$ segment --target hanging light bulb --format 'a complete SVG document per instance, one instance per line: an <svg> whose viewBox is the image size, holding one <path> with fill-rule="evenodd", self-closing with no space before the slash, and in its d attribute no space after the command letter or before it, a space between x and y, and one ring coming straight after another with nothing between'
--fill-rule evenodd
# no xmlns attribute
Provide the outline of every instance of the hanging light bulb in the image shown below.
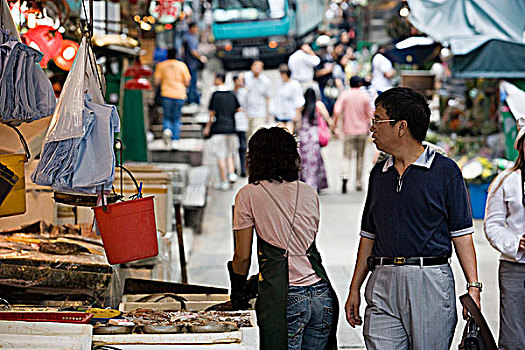
<svg viewBox="0 0 525 350"><path fill-rule="evenodd" d="M152 27L150 24L143 21L141 21L140 24L140 28L145 31L149 31L153 28Z"/></svg>
<svg viewBox="0 0 525 350"><path fill-rule="evenodd" d="M399 15L402 17L407 17L409 15L410 11L408 7L406 6L402 7L399 11Z"/></svg>

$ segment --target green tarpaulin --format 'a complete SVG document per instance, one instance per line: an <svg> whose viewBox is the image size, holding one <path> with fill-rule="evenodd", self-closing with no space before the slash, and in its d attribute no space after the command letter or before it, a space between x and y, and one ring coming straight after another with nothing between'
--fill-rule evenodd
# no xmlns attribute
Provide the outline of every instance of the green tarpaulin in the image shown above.
<svg viewBox="0 0 525 350"><path fill-rule="evenodd" d="M452 68L455 77L460 78L493 78L498 79L505 78L510 79L525 78L525 44L514 43L498 40L490 40L481 46L465 55L453 55Z"/></svg>

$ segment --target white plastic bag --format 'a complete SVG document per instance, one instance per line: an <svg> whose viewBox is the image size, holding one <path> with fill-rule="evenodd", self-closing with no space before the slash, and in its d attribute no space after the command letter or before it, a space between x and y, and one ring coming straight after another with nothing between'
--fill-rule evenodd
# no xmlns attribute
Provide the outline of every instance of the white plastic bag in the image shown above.
<svg viewBox="0 0 525 350"><path fill-rule="evenodd" d="M84 92L88 92L93 97L93 101L100 104L105 102L103 98L96 75L95 57L90 47L87 43L86 37L83 37L81 44L76 55L75 60L65 82L46 135L45 143L81 137L83 133L82 117L84 102Z"/></svg>

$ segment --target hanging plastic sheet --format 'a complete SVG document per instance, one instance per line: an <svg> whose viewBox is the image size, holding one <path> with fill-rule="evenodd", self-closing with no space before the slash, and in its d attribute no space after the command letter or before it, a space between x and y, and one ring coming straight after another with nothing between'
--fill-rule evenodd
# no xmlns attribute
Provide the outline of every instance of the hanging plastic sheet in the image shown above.
<svg viewBox="0 0 525 350"><path fill-rule="evenodd" d="M106 190L111 189L114 177L114 172L115 156L113 150L114 138L114 134L120 131L120 120L115 106L98 104L93 102L91 97L86 93L85 100L85 109L96 117L90 126L91 131L87 132L88 136L83 138L79 146L78 159L72 180L73 187L79 189L84 188L86 192L90 192L94 193L94 188L102 184Z"/></svg>
<svg viewBox="0 0 525 350"><path fill-rule="evenodd" d="M5 40L0 47L0 61L4 64L1 71L0 90L0 113L2 122L17 125L23 122L29 122L43 118L53 114L56 105L56 101L50 81L45 75L38 63L42 58L42 53L28 46L13 40L13 37L3 32L0 35L0 41Z"/></svg>
<svg viewBox="0 0 525 350"><path fill-rule="evenodd" d="M114 133L120 132L120 120L115 106L104 104L100 86L100 82L95 64L95 58L85 37L81 44L72 68L65 83L49 128L43 148L40 161L32 176L32 181L37 184L51 186L56 190L89 193L96 193L97 186L103 185L105 191L111 190L114 177L115 158L113 149Z"/></svg>
<svg viewBox="0 0 525 350"><path fill-rule="evenodd" d="M20 42L20 37L13 20L6 0L0 0L0 121L14 125L18 125L24 122L30 122L52 114L56 105L56 101L51 83L38 64L42 59L42 53Z"/></svg>
<svg viewBox="0 0 525 350"><path fill-rule="evenodd" d="M74 138L82 137L83 133L83 123L82 118L84 106L84 91L88 91L96 103L103 103L103 99L95 76L93 72L96 71L93 54L89 48L86 37L83 37L81 44L77 52L75 60L64 84L63 89L56 106L45 140L47 142L64 140Z"/></svg>

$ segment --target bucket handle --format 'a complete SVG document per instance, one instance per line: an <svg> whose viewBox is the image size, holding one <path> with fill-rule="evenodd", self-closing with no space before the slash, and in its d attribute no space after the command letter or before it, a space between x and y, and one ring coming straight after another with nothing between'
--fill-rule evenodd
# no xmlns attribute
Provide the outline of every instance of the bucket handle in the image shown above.
<svg viewBox="0 0 525 350"><path fill-rule="evenodd" d="M136 196L136 198L142 198L142 192L137 181L131 172L126 168L122 165L123 161L123 157L122 153L123 145L122 140L118 138L115 138L115 142L116 146L119 150L120 159L115 158L116 163L115 166L119 168L120 168L120 194L123 199L123 174L122 172L124 171L129 175L133 182L137 190L137 194L131 196Z"/></svg>
<svg viewBox="0 0 525 350"><path fill-rule="evenodd" d="M29 148L26 141L24 137L20 131L17 127L11 124L6 124L7 126L11 128L17 133L19 137L23 147L26 155L26 159L25 162L26 162L31 158L31 154L29 150Z"/></svg>
<svg viewBox="0 0 525 350"><path fill-rule="evenodd" d="M131 172L126 168L122 164L122 142L119 138L115 138L115 144L119 144L119 148L118 146L120 156L120 160L115 156L115 167L120 168L120 190L121 196L120 194L121 199L124 198L123 193L123 171L129 175L133 182L137 190L137 194L131 195L129 199L142 198L142 192L141 188L142 186L142 182L140 188L137 181ZM102 200L102 208L105 213L108 209L108 203L106 203L104 196L104 186L100 184L99 189L99 194Z"/></svg>

